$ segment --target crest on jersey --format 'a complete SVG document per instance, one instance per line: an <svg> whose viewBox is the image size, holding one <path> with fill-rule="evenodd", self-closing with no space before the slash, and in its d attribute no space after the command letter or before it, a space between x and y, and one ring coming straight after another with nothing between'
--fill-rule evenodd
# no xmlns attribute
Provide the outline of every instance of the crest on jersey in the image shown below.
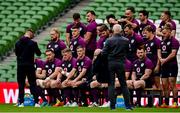
<svg viewBox="0 0 180 113"><path fill-rule="evenodd" d="M151 48L154 44L154 42L153 42L150 44Z"/></svg>
<svg viewBox="0 0 180 113"><path fill-rule="evenodd" d="M52 68L56 67L54 66L56 65L52 64Z"/></svg>
<svg viewBox="0 0 180 113"><path fill-rule="evenodd" d="M71 67L71 64L68 64L68 67Z"/></svg>
<svg viewBox="0 0 180 113"><path fill-rule="evenodd" d="M141 63L141 67L145 66L144 65L144 63Z"/></svg>
<svg viewBox="0 0 180 113"><path fill-rule="evenodd" d="M136 67L137 67L137 64L133 65Z"/></svg>
<svg viewBox="0 0 180 113"><path fill-rule="evenodd" d="M45 68L49 68L49 66L47 65L45 65Z"/></svg>
<svg viewBox="0 0 180 113"><path fill-rule="evenodd" d="M55 43L54 48L58 48L58 44L56 44Z"/></svg>
<svg viewBox="0 0 180 113"><path fill-rule="evenodd" d="M77 43L77 41L73 41L75 42L72 44L76 45Z"/></svg>
<svg viewBox="0 0 180 113"><path fill-rule="evenodd" d="M65 65L63 62L62 66L64 67Z"/></svg>
<svg viewBox="0 0 180 113"><path fill-rule="evenodd" d="M168 40L167 45L170 45L171 42L169 41Z"/></svg>
<svg viewBox="0 0 180 113"><path fill-rule="evenodd" d="M51 48L51 45L48 45L48 48Z"/></svg>
<svg viewBox="0 0 180 113"><path fill-rule="evenodd" d="M81 72L82 71L81 66L78 66L78 71Z"/></svg>
<svg viewBox="0 0 180 113"><path fill-rule="evenodd" d="M81 66L85 65L84 64L84 62L81 62Z"/></svg>
<svg viewBox="0 0 180 113"><path fill-rule="evenodd" d="M131 43L134 43L136 41L133 39L132 38Z"/></svg>

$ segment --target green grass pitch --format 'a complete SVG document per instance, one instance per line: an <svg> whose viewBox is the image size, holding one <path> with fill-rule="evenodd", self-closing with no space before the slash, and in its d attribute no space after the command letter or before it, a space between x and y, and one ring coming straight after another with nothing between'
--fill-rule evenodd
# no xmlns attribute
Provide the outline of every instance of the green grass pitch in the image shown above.
<svg viewBox="0 0 180 113"><path fill-rule="evenodd" d="M135 108L131 111L127 111L123 108L118 108L114 110L110 110L109 108L102 108L94 107L90 108L86 107L48 107L38 108L27 106L23 108L19 108L15 106L14 106L11 104L0 104L0 113L9 112L25 112L23 113L28 112L28 113L35 112L42 112L47 113L60 112L71 113L69 112L76 113L80 113L78 112L85 113L90 113L95 112L99 113L106 112L135 112L137 113L142 112L149 112L147 113L153 112L157 112L161 113L166 112L178 112L180 113L180 108L142 108L144 107L140 108Z"/></svg>

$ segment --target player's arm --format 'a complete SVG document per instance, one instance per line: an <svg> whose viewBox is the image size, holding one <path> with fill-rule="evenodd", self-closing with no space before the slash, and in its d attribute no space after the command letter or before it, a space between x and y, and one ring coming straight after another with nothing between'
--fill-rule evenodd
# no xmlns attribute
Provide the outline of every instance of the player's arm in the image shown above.
<svg viewBox="0 0 180 113"><path fill-rule="evenodd" d="M66 33L66 43L69 48L70 42L70 33Z"/></svg>
<svg viewBox="0 0 180 113"><path fill-rule="evenodd" d="M46 74L46 71L41 68L37 68L36 72L34 73L36 73L36 77L41 79L45 78Z"/></svg>
<svg viewBox="0 0 180 113"><path fill-rule="evenodd" d="M88 43L90 41L92 33L90 32L86 32L84 39L85 42Z"/></svg>
<svg viewBox="0 0 180 113"><path fill-rule="evenodd" d="M87 69L85 68L83 68L79 75L74 79L74 81L78 81L85 76L85 75L87 71Z"/></svg>
<svg viewBox="0 0 180 113"><path fill-rule="evenodd" d="M149 78L152 72L152 69L145 69L145 73L144 74L140 79L141 80L145 80Z"/></svg>
<svg viewBox="0 0 180 113"><path fill-rule="evenodd" d="M67 80L69 80L74 76L76 72L76 68L73 68L70 72L68 76L67 75Z"/></svg>
<svg viewBox="0 0 180 113"><path fill-rule="evenodd" d="M177 50L175 49L174 48L170 54L169 54L167 58L165 58L165 62L167 62L174 58L175 56L176 58Z"/></svg>
<svg viewBox="0 0 180 113"><path fill-rule="evenodd" d="M134 82L136 79L136 73L137 72L133 71L131 77Z"/></svg>
<svg viewBox="0 0 180 113"><path fill-rule="evenodd" d="M156 33L156 35L160 37L163 36L162 32L161 31L162 29L161 28L157 28Z"/></svg>
<svg viewBox="0 0 180 113"><path fill-rule="evenodd" d="M54 72L48 77L51 79L52 79L58 76L58 75L60 71L60 67L56 67Z"/></svg>

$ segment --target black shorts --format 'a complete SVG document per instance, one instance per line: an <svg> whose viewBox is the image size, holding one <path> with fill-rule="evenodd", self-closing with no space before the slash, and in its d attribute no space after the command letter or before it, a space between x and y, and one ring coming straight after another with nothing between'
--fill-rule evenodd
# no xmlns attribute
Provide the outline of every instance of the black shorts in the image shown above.
<svg viewBox="0 0 180 113"><path fill-rule="evenodd" d="M152 82L151 78L150 78L146 80L145 81L145 88L152 88L153 83Z"/></svg>
<svg viewBox="0 0 180 113"><path fill-rule="evenodd" d="M177 77L178 71L178 65L176 64L164 64L161 68L161 78L175 77Z"/></svg>

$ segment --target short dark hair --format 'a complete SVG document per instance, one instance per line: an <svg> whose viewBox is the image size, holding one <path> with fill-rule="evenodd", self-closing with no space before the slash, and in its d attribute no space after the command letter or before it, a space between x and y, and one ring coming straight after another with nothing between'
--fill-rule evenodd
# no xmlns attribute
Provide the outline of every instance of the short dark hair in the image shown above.
<svg viewBox="0 0 180 113"><path fill-rule="evenodd" d="M145 51L146 50L144 45L140 45L142 46L138 46L137 49L138 50L144 49L143 50Z"/></svg>
<svg viewBox="0 0 180 113"><path fill-rule="evenodd" d="M145 16L148 17L149 16L149 12L145 10L142 10L138 12L141 13Z"/></svg>
<svg viewBox="0 0 180 113"><path fill-rule="evenodd" d="M164 14L169 16L170 19L171 15L171 12L166 10L167 11L163 11Z"/></svg>
<svg viewBox="0 0 180 113"><path fill-rule="evenodd" d="M99 31L100 31L100 32L109 30L107 25L106 24L102 24Z"/></svg>
<svg viewBox="0 0 180 113"><path fill-rule="evenodd" d="M133 28L131 24L126 24L124 27L124 30L127 26L129 29L133 29Z"/></svg>
<svg viewBox="0 0 180 113"><path fill-rule="evenodd" d="M80 14L78 13L74 13L73 16L74 21L75 20L80 19Z"/></svg>
<svg viewBox="0 0 180 113"><path fill-rule="evenodd" d="M77 29L81 28L77 25L75 25L71 27L73 28L71 29Z"/></svg>
<svg viewBox="0 0 180 113"><path fill-rule="evenodd" d="M127 10L129 10L134 13L135 13L135 8L133 7L127 7L126 11Z"/></svg>
<svg viewBox="0 0 180 113"><path fill-rule="evenodd" d="M76 48L76 50L81 48L83 49L86 48L80 45Z"/></svg>
<svg viewBox="0 0 180 113"><path fill-rule="evenodd" d="M93 10L89 10L89 12L88 10L86 14L90 13L95 16L96 16L95 12Z"/></svg>
<svg viewBox="0 0 180 113"><path fill-rule="evenodd" d="M115 19L116 18L114 14L110 14L106 16L106 19L107 21L111 18Z"/></svg>
<svg viewBox="0 0 180 113"><path fill-rule="evenodd" d="M146 26L143 30L144 32L145 30L149 32L154 32L154 29L150 26L152 25L150 25Z"/></svg>
<svg viewBox="0 0 180 113"><path fill-rule="evenodd" d="M50 52L54 53L54 49L52 48L48 49L44 52L47 53L45 52Z"/></svg>

